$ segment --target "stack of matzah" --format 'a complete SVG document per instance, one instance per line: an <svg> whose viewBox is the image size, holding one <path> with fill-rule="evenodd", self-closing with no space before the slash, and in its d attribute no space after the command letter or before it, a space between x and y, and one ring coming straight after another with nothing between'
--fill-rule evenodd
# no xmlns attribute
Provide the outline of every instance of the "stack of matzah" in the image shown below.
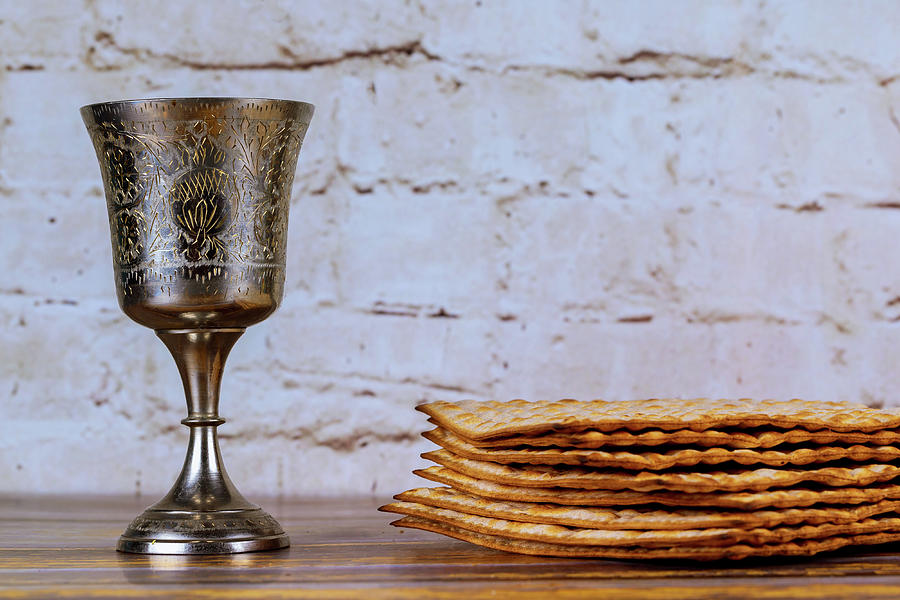
<svg viewBox="0 0 900 600"><path fill-rule="evenodd" d="M515 402L437 402L418 407L437 427L423 435L443 448L422 456L438 464L415 473L447 487L419 488L403 492L381 510L406 515L392 524L432 531L493 548L528 554L581 557L714 559L780 555L809 555L842 547L900 540L900 413L844 403L800 401L692 400Z"/></svg>

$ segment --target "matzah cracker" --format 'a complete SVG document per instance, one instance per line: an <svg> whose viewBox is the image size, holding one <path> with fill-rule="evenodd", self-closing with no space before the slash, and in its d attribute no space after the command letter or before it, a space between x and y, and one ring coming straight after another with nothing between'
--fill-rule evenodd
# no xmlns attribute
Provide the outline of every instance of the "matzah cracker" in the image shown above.
<svg viewBox="0 0 900 600"><path fill-rule="evenodd" d="M663 453L549 448L491 448L487 449L474 446L464 439L441 427L421 434L427 439L463 457L507 464L517 463L553 465L577 465L593 467L610 467L633 470L660 470L676 467L686 467L701 464L714 465L733 462L744 465L765 465L769 466L802 465L831 462L839 460L867 461L879 463L900 459L900 447L890 446L868 446L856 445L847 447L831 446L792 449L788 451L744 449L712 448L699 450L687 448L670 450Z"/></svg>
<svg viewBox="0 0 900 600"><path fill-rule="evenodd" d="M829 523L836 524L856 522L870 517L900 510L900 500L888 500L852 507L837 507L797 508L778 510L744 511L725 511L718 509L691 509L669 510L655 508L621 509L607 509L592 507L577 507L528 502L507 502L492 500L447 488L416 488L393 496L397 500L453 510L458 512L499 519L594 529L623 530L669 530L727 528L749 529L806 523L814 525Z"/></svg>
<svg viewBox="0 0 900 600"><path fill-rule="evenodd" d="M564 400L531 402L516 400L504 402L485 401L435 402L415 407L432 417L438 424L468 439L477 440L510 435L533 435L546 432L596 430L601 431L655 429L701 431L726 427L754 428L771 427L782 429L802 428L811 430L854 431L867 432L900 427L900 411L872 409L858 404L796 400L783 401L767 400L655 399L617 402Z"/></svg>
<svg viewBox="0 0 900 600"><path fill-rule="evenodd" d="M492 535L500 535L520 539L568 545L661 547L682 546L731 546L737 544L761 545L785 543L799 539L819 539L842 535L861 535L877 533L900 532L900 516L886 516L842 524L803 525L795 527L755 528L718 528L675 530L617 530L568 527L539 523L524 522L478 516L453 510L428 506L412 502L396 502L381 506L379 510L438 521L469 530Z"/></svg>
<svg viewBox="0 0 900 600"><path fill-rule="evenodd" d="M629 471L609 469L594 469L545 465L506 465L461 457L446 450L439 450L422 454L424 458L476 478L525 487L561 487L583 489L597 489L646 491L665 490L689 492L738 491L748 490L759 491L775 487L787 487L802 483L813 483L831 486L863 486L878 482L889 481L900 475L900 467L886 464L872 464L854 468L828 467L813 469L777 469L765 468L734 472L673 472Z"/></svg>
<svg viewBox="0 0 900 600"><path fill-rule="evenodd" d="M657 446L662 445L737 448L770 448L785 444L801 444L810 443L818 445L835 444L900 445L900 430L889 429L872 432L838 432L827 430L810 431L805 429L775 430L753 430L735 431L711 429L699 432L684 429L672 431L651 430L634 433L626 430L605 432L597 431L587 431L568 433L549 433L542 435L501 437L482 440L466 440L473 445L485 448L501 447L512 448L521 446L532 447L551 447L593 449L610 446Z"/></svg>
<svg viewBox="0 0 900 600"><path fill-rule="evenodd" d="M521 487L475 478L442 466L433 466L425 469L415 470L415 474L432 481L479 496L501 500L552 503L575 506L592 506L617 507L653 504L676 507L715 507L744 510L756 510L766 508L808 507L817 504L838 505L872 503L887 499L900 499L900 485L882 484L859 488L824 488L820 489L794 488L754 492L690 493L660 491L650 492L569 489L563 488Z"/></svg>
<svg viewBox="0 0 900 600"><path fill-rule="evenodd" d="M741 559L751 557L786 556L808 556L823 552L836 550L851 545L868 545L900 541L900 533L884 533L850 536L837 536L830 538L757 546L743 544L721 547L676 547L652 549L633 547L574 546L521 540L503 536L483 534L428 519L407 516L391 523L395 526L413 528L441 534L489 548L523 554L544 556L623 559L683 559L700 560Z"/></svg>

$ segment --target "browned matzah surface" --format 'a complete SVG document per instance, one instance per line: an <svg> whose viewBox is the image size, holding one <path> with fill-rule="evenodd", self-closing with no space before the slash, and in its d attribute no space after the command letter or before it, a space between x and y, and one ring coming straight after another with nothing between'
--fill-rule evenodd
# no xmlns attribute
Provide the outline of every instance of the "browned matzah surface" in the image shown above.
<svg viewBox="0 0 900 600"><path fill-rule="evenodd" d="M564 400L531 402L525 400L437 402L422 405L416 408L429 415L440 425L464 437L474 440L513 435L530 435L554 431L576 431L592 429L601 431L655 429L701 431L726 427L753 428L767 426L783 429L801 428L815 430L866 432L900 427L900 413L896 410L878 410L855 404L798 400L779 401L769 400L655 399L617 402Z"/></svg>
<svg viewBox="0 0 900 600"><path fill-rule="evenodd" d="M423 478L480 496L502 500L554 503L567 505L616 507L655 504L673 507L714 507L744 510L755 510L766 508L808 507L817 504L838 505L872 503L887 499L900 499L900 485L890 484L877 484L861 488L852 487L815 489L800 487L753 492L688 493L659 491L651 492L638 492L627 490L589 490L514 486L475 478L442 466L434 466L413 472Z"/></svg>
<svg viewBox="0 0 900 600"><path fill-rule="evenodd" d="M861 535L891 532L900 532L900 518L895 515L886 515L843 524L802 525L793 527L755 528L716 528L673 530L619 530L580 528L485 517L411 502L395 502L383 506L379 510L443 522L458 527L481 533L563 545L664 547L677 546L702 546L713 547L746 544L757 546L767 544L780 544L802 539L818 539L843 535Z"/></svg>
<svg viewBox="0 0 900 600"><path fill-rule="evenodd" d="M482 534L448 524L423 518L407 516L391 523L393 526L414 528L441 534L489 548L524 554L548 556L594 558L637 559L679 559L702 560L737 559L752 557L783 556L807 556L827 551L831 551L851 545L866 545L900 541L900 533L895 532L833 537L759 546L743 544L721 547L680 547L658 548L585 546L575 546L523 540L496 535Z"/></svg>
<svg viewBox="0 0 900 600"><path fill-rule="evenodd" d="M623 508L613 509L528 502L516 502L493 500L448 488L417 488L395 495L396 500L449 509L462 513L500 519L598 529L665 530L721 528L740 528L747 529L802 524L848 523L899 510L900 500L889 500L853 506L823 506L812 508L796 508L779 510L729 511L713 508L699 509Z"/></svg>
<svg viewBox="0 0 900 600"><path fill-rule="evenodd" d="M838 487L849 486L858 487L891 480L900 475L900 466L885 464L871 464L853 468L829 467L806 469L783 469L761 468L748 470L699 472L633 471L546 465L507 465L464 458L444 450L423 453L424 458L475 478L527 487L563 487L567 488L647 491L666 490L686 492L747 491L760 491L772 488L792 486L803 483L812 483Z"/></svg>
<svg viewBox="0 0 900 600"><path fill-rule="evenodd" d="M482 440L466 440L473 445L484 448L500 447L511 448L522 446L531 447L551 447L593 449L602 447L631 446L658 446L662 445L734 448L770 448L785 444L799 444L822 445L832 444L847 445L861 444L877 446L886 445L900 445L900 430L890 429L871 432L838 432L827 430L810 431L803 429L777 430L753 430L735 431L710 429L700 432L683 429L671 431L653 430L637 432L622 430L605 432L597 431L585 431L569 433L550 432L543 435L499 437Z"/></svg>
<svg viewBox="0 0 900 600"><path fill-rule="evenodd" d="M517 463L553 465L570 465L594 467L610 467L635 470L661 470L676 467L687 467L700 464L715 465L726 463L773 466L804 465L842 460L863 461L879 463L900 459L900 447L890 446L869 446L855 445L847 447L831 446L792 449L788 451L720 448L694 449L675 449L664 452L634 452L626 450L599 450L556 448L479 448L448 430L437 428L422 434L425 438L463 457L507 464Z"/></svg>

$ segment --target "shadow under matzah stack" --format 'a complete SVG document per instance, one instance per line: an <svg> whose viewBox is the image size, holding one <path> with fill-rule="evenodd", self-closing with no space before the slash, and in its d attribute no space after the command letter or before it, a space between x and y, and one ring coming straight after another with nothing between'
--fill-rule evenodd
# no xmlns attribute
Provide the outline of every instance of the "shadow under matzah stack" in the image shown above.
<svg viewBox="0 0 900 600"><path fill-rule="evenodd" d="M405 515L393 525L428 530L491 548L528 554L581 557L713 560L785 555L810 555L848 546L900 542L900 412L837 402L657 399L644 401L436 402L419 406L436 427L422 434L442 448L422 455L438 465L414 472L444 487L414 489L399 494L381 510Z"/></svg>

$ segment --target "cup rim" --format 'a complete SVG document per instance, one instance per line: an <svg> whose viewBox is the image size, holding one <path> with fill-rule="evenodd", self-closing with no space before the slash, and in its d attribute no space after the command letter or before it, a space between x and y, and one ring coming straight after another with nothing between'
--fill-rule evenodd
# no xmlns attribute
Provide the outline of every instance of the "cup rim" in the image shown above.
<svg viewBox="0 0 900 600"><path fill-rule="evenodd" d="M80 113L86 125L91 126L106 122L133 121L153 121L162 119L205 118L212 116L245 117L253 119L297 119L308 123L316 109L313 104L303 101L256 97L216 96L202 97L169 97L117 100L87 104L80 108Z"/></svg>
<svg viewBox="0 0 900 600"><path fill-rule="evenodd" d="M314 104L304 101L264 97L220 96L198 96L194 97L188 96L183 97L173 96L171 97L161 97L139 98L105 101L91 103L81 106L80 111L97 107L120 105L131 105L145 103L181 103L188 104L219 103L224 104L252 102L267 102L293 104L314 108Z"/></svg>

